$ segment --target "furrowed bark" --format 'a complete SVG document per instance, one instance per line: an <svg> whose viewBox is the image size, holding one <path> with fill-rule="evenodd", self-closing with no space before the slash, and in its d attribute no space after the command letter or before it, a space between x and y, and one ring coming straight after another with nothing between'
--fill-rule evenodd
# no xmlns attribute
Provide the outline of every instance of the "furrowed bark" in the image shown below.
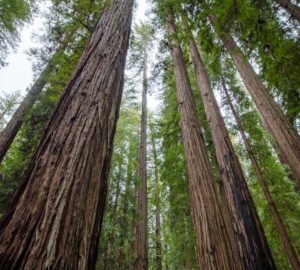
<svg viewBox="0 0 300 270"><path fill-rule="evenodd" d="M274 0L278 5L284 9L292 16L300 22L300 7L295 4L291 3L291 1L287 0Z"/></svg>
<svg viewBox="0 0 300 270"><path fill-rule="evenodd" d="M195 71L198 84L202 98L205 110L212 136L213 143L216 150L216 156L220 174L223 181L223 186L222 191L225 192L225 196L231 217L231 221L234 226L236 242L238 242L239 254L243 261L244 269L275 269L275 267L267 241L248 187L239 161L232 144L212 89L208 75L193 36L189 34L190 42L189 48Z"/></svg>
<svg viewBox="0 0 300 270"><path fill-rule="evenodd" d="M245 146L246 150L258 179L262 187L265 196L269 206L272 216L274 220L280 236L286 253L291 263L292 269L296 270L300 269L300 265L295 251L291 243L286 230L279 213L273 199L267 184L266 179L265 179L258 163L252 150L252 147L245 133L237 111L235 109L232 102L226 85L225 80L222 75L221 77L223 89L225 93L228 104L231 110L240 133Z"/></svg>
<svg viewBox="0 0 300 270"><path fill-rule="evenodd" d="M175 77L177 93L178 107L184 148L187 161L189 181L189 188L194 226L196 234L196 249L199 265L199 269L242 269L241 261L239 257L236 253L236 243L232 241L232 228L226 224L221 210L220 201L217 193L209 163L208 157L202 137L200 124L197 116L196 107L185 65L182 51L179 44L174 37L176 36L176 29L173 15L170 11L167 16L167 30L172 39L171 41L171 53Z"/></svg>
<svg viewBox="0 0 300 270"><path fill-rule="evenodd" d="M135 269L140 270L148 269L148 231L147 227L148 225L147 218L148 220L147 207L147 143L147 90L148 86L147 77L147 62L148 58L147 51L147 44L145 44L143 60L144 67L143 68L143 80L142 103L141 126L140 142L139 149L139 178L140 180L138 190L138 215L136 235L136 245L135 243L136 250Z"/></svg>
<svg viewBox="0 0 300 270"><path fill-rule="evenodd" d="M122 94L125 63L130 31L133 4L133 0L112 0L107 9L103 11L102 15L80 60L71 79L62 96L55 110L39 146L29 165L20 188L14 198L7 214L0 226L0 269L94 269L96 261L99 238L107 191L107 179L109 171L114 136Z"/></svg>
<svg viewBox="0 0 300 270"><path fill-rule="evenodd" d="M243 53L230 34L224 33L220 37L225 47L231 56L237 69L243 80L245 85L266 125L267 130L271 133L276 143L277 149L279 151L280 155L289 166L294 177L292 178L294 181L297 189L300 189L300 138L293 127L277 105L268 91L264 86ZM211 23L215 25L215 20L214 16L210 16Z"/></svg>

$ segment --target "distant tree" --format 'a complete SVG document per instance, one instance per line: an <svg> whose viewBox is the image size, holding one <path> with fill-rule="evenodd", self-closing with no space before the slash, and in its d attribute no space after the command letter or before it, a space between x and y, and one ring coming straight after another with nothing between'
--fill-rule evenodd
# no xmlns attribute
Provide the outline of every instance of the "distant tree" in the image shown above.
<svg viewBox="0 0 300 270"><path fill-rule="evenodd" d="M20 101L20 93L18 92L10 94L5 93L0 96L0 130L2 130L11 116L11 115L14 111L16 106Z"/></svg>
<svg viewBox="0 0 300 270"><path fill-rule="evenodd" d="M140 24L135 27L135 33L132 40L132 44L131 48L137 69L142 71L142 101L141 124L138 164L139 168L139 177L137 197L137 207L138 205L137 213L138 217L136 226L135 261L135 269L148 269L148 229L147 190L147 103L148 81L148 56L153 36L153 29L148 24Z"/></svg>
<svg viewBox="0 0 300 270"><path fill-rule="evenodd" d="M177 93L178 109L181 118L180 122L183 142L187 163L192 213L196 236L196 246L199 268L208 269L220 268L229 269L241 269L241 259L236 253L236 243L233 239L233 234L231 224L226 223L226 213L222 212L221 203L213 181L213 177L201 131L195 103L187 72L182 50L176 38L176 31L175 20L171 11L168 11L167 22L167 28L171 41L171 52L172 60L175 76Z"/></svg>
<svg viewBox="0 0 300 270"><path fill-rule="evenodd" d="M253 201L243 173L242 168L231 141L222 116L212 89L210 79L194 38L191 33L188 35L189 41L189 48L204 106L212 135L212 139L216 150L216 157L222 181L222 189L231 215L231 219L234 224L235 236L239 244L239 255L243 258L244 268L248 269L256 269L262 268L271 269L275 268L271 252L269 247Z"/></svg>

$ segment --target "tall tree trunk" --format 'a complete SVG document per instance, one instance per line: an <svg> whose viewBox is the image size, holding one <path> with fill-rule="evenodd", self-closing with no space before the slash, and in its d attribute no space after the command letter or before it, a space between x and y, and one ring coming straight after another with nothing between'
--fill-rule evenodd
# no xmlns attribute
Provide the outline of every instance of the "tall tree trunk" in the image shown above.
<svg viewBox="0 0 300 270"><path fill-rule="evenodd" d="M264 86L243 53L234 40L229 34L222 33L221 38L225 47L231 55L236 67L242 78L246 87L257 107L265 123L267 128L275 140L279 152L283 159L289 166L294 176L292 179L295 180L296 188L300 189L300 138L288 120L284 115ZM215 23L215 18L210 15L210 19L213 24Z"/></svg>
<svg viewBox="0 0 300 270"><path fill-rule="evenodd" d="M8 212L0 227L0 269L94 269L96 260L100 232L107 192L107 179L109 171L115 131L122 94L125 63L130 31L133 4L133 0L112 0L102 15L80 60L71 79L62 96L55 110L36 153L32 159L26 172L21 186L15 195Z"/></svg>
<svg viewBox="0 0 300 270"><path fill-rule="evenodd" d="M49 73L50 69L50 62L39 76L39 77L28 92L26 96L17 109L7 124L5 128L1 131L0 136L0 163L1 163L12 143L23 123L24 116L33 105L37 99L38 96L42 91L46 83L46 79Z"/></svg>
<svg viewBox="0 0 300 270"><path fill-rule="evenodd" d="M137 183L135 183L134 190L134 206L132 210L133 210L131 224L131 235L136 238L131 242L129 255L130 253L131 255L131 261L130 270L135 270L137 254L137 250L136 245L138 244L136 240L137 235L138 217L137 208L138 210L138 188Z"/></svg>
<svg viewBox="0 0 300 270"><path fill-rule="evenodd" d="M147 45L146 43L144 48L143 69L143 80L142 103L141 126L140 142L139 149L139 179L140 181L138 189L138 216L136 236L136 252L135 267L137 270L141 270L148 269L148 238L147 221L148 217L147 212L147 149L146 151L147 145L147 84L148 86L147 77Z"/></svg>
<svg viewBox="0 0 300 270"><path fill-rule="evenodd" d="M295 18L300 22L300 7L295 4L291 3L291 1L289 0L274 0L276 3L284 9Z"/></svg>
<svg viewBox="0 0 300 270"><path fill-rule="evenodd" d="M246 148L247 153L250 159L255 172L260 183L269 206L272 215L278 230L280 236L283 243L284 248L289 259L293 269L296 270L300 269L300 265L295 251L291 243L284 225L274 202L266 181L261 170L259 165L252 150L250 143L247 138L238 114L233 105L223 75L221 78L223 87L228 103L233 115L239 131L241 135L243 141Z"/></svg>
<svg viewBox="0 0 300 270"><path fill-rule="evenodd" d="M21 103L13 115L10 120L0 134L0 163L1 163L6 154L10 147L14 139L23 125L23 121L26 114L32 107L35 103L39 95L40 95L46 84L48 75L50 74L53 69L54 65L53 61L58 54L66 49L68 45L66 39L72 37L74 33L72 33L67 36L65 41L62 41L62 45L58 48L56 52L49 61L49 62L39 76L28 92L26 96Z"/></svg>
<svg viewBox="0 0 300 270"><path fill-rule="evenodd" d="M161 235L161 231L160 210L160 198L159 185L158 164L157 149L156 151L155 135L154 130L152 125L150 125L151 133L151 141L153 160L154 165L155 191L155 220L156 228L155 232L156 250L156 259L155 257L156 265L156 270L162 270L162 252Z"/></svg>
<svg viewBox="0 0 300 270"><path fill-rule="evenodd" d="M200 124L197 116L196 107L185 65L182 51L176 39L176 29L174 19L172 13L169 13L167 17L167 29L171 39L171 54L175 76L179 114L181 119L180 122L186 158L188 167L189 187L194 226L196 234L196 249L199 265L199 269L241 269L242 265L241 260L236 253L236 244L232 239L232 228L226 224L221 210L220 201L216 191L208 157L202 137Z"/></svg>
<svg viewBox="0 0 300 270"><path fill-rule="evenodd" d="M109 232L108 239L107 257L106 259L105 268L109 270L110 269L114 269L117 265L115 259L114 261L114 256L115 252L114 248L116 248L115 239L115 234L117 223L117 214L118 210L119 200L121 189L121 180L120 180L122 176L122 164L120 163L119 162L117 180L116 178L117 183L115 196L115 200L112 206L111 224L111 228Z"/></svg>
<svg viewBox="0 0 300 270"><path fill-rule="evenodd" d="M121 248L124 245L126 238L127 240L130 234L130 230L128 230L128 227L130 227L129 220L129 201L130 203L128 196L132 193L133 193L132 183L131 178L132 180L132 171L131 171L129 163L132 161L128 158L127 161L126 177L126 181L124 193L122 197L123 202L122 211L122 216L121 220L122 226L121 230L122 229L121 233L123 237L121 239ZM125 255L124 251L123 254L124 255Z"/></svg>
<svg viewBox="0 0 300 270"><path fill-rule="evenodd" d="M238 243L239 253L243 261L244 269L275 269L275 267L269 247L249 190L239 161L229 137L226 127L213 92L208 75L194 39L190 33L190 45L189 47L196 74L198 84L201 94L213 141L216 151L216 156L219 169L223 182L226 201L230 212L235 231L235 237Z"/></svg>

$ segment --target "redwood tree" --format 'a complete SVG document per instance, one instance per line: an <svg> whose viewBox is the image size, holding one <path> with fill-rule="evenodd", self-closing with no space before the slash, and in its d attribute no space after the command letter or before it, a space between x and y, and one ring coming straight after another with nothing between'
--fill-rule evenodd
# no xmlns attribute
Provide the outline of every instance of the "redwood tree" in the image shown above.
<svg viewBox="0 0 300 270"><path fill-rule="evenodd" d="M256 158L251 145L248 139L244 130L237 111L234 107L228 90L226 85L225 78L221 76L222 85L227 101L240 133L248 155L253 167L257 177L260 183L266 199L280 236L285 250L293 269L300 269L300 266L295 250L292 245L288 236L288 234L273 199L266 180Z"/></svg>
<svg viewBox="0 0 300 270"><path fill-rule="evenodd" d="M275 267L269 247L266 239L248 187L239 161L232 144L212 89L208 75L192 34L189 35L190 43L190 51L196 74L198 84L201 94L205 111L211 131L213 141L216 151L216 157L221 177L226 200L231 215L231 219L234 225L236 239L239 244L239 253L243 261L244 269L275 269Z"/></svg>
<svg viewBox="0 0 300 270"><path fill-rule="evenodd" d="M219 33L225 48L227 49L239 73L243 80L246 87L254 102L264 121L266 127L273 137L280 156L283 158L284 162L288 164L294 177L292 178L295 182L297 190L300 188L300 138L293 127L278 106L266 88L261 81L246 57L233 38L230 34L224 32ZM210 15L210 20L215 27L217 24L215 17Z"/></svg>
<svg viewBox="0 0 300 270"><path fill-rule="evenodd" d="M116 124L122 95L124 70L130 30L133 4L133 0L112 0L104 11L78 64L71 79L64 92L56 108L38 148L28 167L21 185L13 200L0 228L0 269L93 269L96 261L98 241L100 232L107 190L107 182Z"/></svg>
<svg viewBox="0 0 300 270"><path fill-rule="evenodd" d="M135 244L136 252L135 266L137 270L148 269L148 240L147 217L148 219L147 210L147 90L148 86L147 79L147 66L148 52L147 54L148 47L147 40L144 45L143 62L143 79L142 102L141 127L140 135L139 156L139 180L140 180L138 188L138 215L136 235L136 246Z"/></svg>
<svg viewBox="0 0 300 270"><path fill-rule="evenodd" d="M0 163L1 163L6 154L18 133L22 126L25 116L35 103L43 90L48 81L47 80L49 76L57 67L57 59L62 57L62 55L70 42L74 36L74 29L73 32L67 34L61 42L61 44L51 58L46 66L42 71L32 86L25 97L20 104L5 127L0 134Z"/></svg>
<svg viewBox="0 0 300 270"><path fill-rule="evenodd" d="M26 96L17 109L5 127L0 134L0 163L1 163L14 139L15 138L23 123L23 118L24 120L25 115L35 102L38 96L42 91L46 83L46 78L50 71L50 62L40 75L28 92Z"/></svg>
<svg viewBox="0 0 300 270"><path fill-rule="evenodd" d="M182 51L180 46L176 39L176 29L173 16L170 11L167 17L167 29L171 39L171 54L175 76L178 106L183 143L187 162L189 181L189 187L194 226L196 234L196 248L199 265L199 269L242 269L241 259L236 252L236 243L233 238L231 224L226 223L221 209L220 200L213 182L213 177L204 143L202 137L200 124L198 118L193 95L186 69Z"/></svg>
<svg viewBox="0 0 300 270"><path fill-rule="evenodd" d="M153 124L151 122L150 126L151 136L151 147L153 160L154 174L154 190L155 196L154 194L155 200L155 251L156 249L155 260L156 270L162 270L162 244L161 230L160 209L160 200L159 179L159 174L158 170L159 170L158 166L159 162L158 157L156 146L156 139L155 137L156 135Z"/></svg>

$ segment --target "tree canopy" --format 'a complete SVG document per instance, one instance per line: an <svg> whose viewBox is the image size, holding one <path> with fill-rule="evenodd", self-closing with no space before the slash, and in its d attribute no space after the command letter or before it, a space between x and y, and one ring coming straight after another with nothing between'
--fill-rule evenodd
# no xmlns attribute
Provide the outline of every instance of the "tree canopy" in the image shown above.
<svg viewBox="0 0 300 270"><path fill-rule="evenodd" d="M130 11L131 0L122 2L115 0L51 0L50 8L44 14L46 25L45 30L37 35L41 46L31 49L29 53L34 63L35 80L43 82L34 99L20 115L21 124L9 143L8 151L0 165L0 218L4 219L0 227L0 243L6 241L4 230L15 212L23 209L15 203L32 190L35 197L28 205L44 195L47 212L52 217L63 216L59 221L57 238L71 234L72 244L56 248L62 258L57 265L68 265L63 249L76 242L85 250L74 265L81 265L81 256L97 269L138 269L141 229L145 234L147 255L143 259L147 269L260 269L300 269L300 173L300 40L299 1L243 0L210 1L172 0L148 0L147 21L138 21L139 10L135 5L129 43ZM5 59L11 49L18 45L21 30L33 17L39 5L33 0L0 0L0 67L5 68ZM0 139L4 137L5 129L16 116L15 111L23 105L19 93L7 94L0 94ZM79 224L67 233L63 229L65 215ZM19 259L25 265L44 265L43 256L36 256L36 264L21 255ZM61 209L51 190L57 188L58 198L66 198L68 207ZM52 173L58 184L52 188L50 180L42 186ZM80 162L80 170L70 163L75 156ZM65 120L65 125L55 122L71 114L72 118ZM64 178L64 170L72 181L73 189ZM124 79L123 60L125 56L129 45ZM28 244L28 254L35 254L35 248ZM39 156L45 148L49 142L49 153ZM86 238L80 238L80 233L88 229ZM0 267L4 252L0 247ZM45 258L54 254L45 250ZM37 172L35 177L30 178L33 170ZM34 84L27 89L29 95ZM84 246L87 238L90 246ZM77 269L89 269L83 265ZM40 169L46 175L40 176ZM80 215L82 223L75 216ZM34 226L28 221L27 226Z"/></svg>

